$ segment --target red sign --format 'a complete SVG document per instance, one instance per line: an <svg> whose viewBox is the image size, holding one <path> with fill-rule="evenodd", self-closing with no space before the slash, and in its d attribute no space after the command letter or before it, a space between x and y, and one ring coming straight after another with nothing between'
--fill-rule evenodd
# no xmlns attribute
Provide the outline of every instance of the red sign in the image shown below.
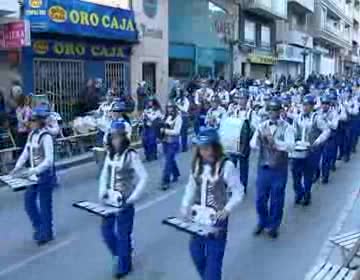
<svg viewBox="0 0 360 280"><path fill-rule="evenodd" d="M0 47L4 49L9 49L20 48L26 46L31 46L29 22L25 21L15 21L17 22L12 22L0 25Z"/></svg>

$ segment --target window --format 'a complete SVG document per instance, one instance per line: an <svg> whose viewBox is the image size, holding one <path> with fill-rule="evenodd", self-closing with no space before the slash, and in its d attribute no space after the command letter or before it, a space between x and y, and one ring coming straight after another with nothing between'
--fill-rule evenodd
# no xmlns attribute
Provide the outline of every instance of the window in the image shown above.
<svg viewBox="0 0 360 280"><path fill-rule="evenodd" d="M82 0L80 1L92 3L100 5L112 7L124 9L130 10L132 8L131 1L132 0Z"/></svg>
<svg viewBox="0 0 360 280"><path fill-rule="evenodd" d="M169 64L169 75L172 77L180 78L182 77L187 78L192 76L194 72L194 66L192 61L190 60L170 59Z"/></svg>
<svg viewBox="0 0 360 280"><path fill-rule="evenodd" d="M256 40L256 26L255 22L249 21L250 20L245 20L245 30L244 39L246 43L254 44Z"/></svg>
<svg viewBox="0 0 360 280"><path fill-rule="evenodd" d="M270 27L266 26L261 26L261 47L270 48L271 46L271 31Z"/></svg>

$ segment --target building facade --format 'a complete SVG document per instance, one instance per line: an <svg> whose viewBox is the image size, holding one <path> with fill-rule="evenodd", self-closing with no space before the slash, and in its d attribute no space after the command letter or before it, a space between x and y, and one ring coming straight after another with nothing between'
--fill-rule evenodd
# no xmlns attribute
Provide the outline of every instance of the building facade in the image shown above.
<svg viewBox="0 0 360 280"><path fill-rule="evenodd" d="M137 32L134 14L132 10L116 8L110 6L91 3L87 1L69 1L51 0L45 1L29 0L25 3L24 16L31 24L31 33L32 37L31 46L23 49L22 56L22 72L24 91L40 94L50 93L56 108L66 120L72 119L76 114L76 107L87 84L91 81L101 85L105 89L113 85L131 93L131 70L130 63L133 45L137 43Z"/></svg>
<svg viewBox="0 0 360 280"><path fill-rule="evenodd" d="M195 75L199 75L203 77L211 77L228 76L230 69L231 60L230 45L234 39L235 30L238 17L238 6L234 1L224 0L213 1L203 0L194 1L190 0L169 0L169 74L172 79L188 79Z"/></svg>
<svg viewBox="0 0 360 280"><path fill-rule="evenodd" d="M276 51L278 58L278 62L274 69L277 76L282 75L290 75L294 78L300 75L305 75L306 77L311 73L312 69L311 67L312 63L310 52L313 48L313 38L311 32L309 21L315 9L315 0L288 0L288 17L286 21L282 20L277 22L276 31Z"/></svg>
<svg viewBox="0 0 360 280"><path fill-rule="evenodd" d="M279 0L275 1L263 0L256 0L254 1L240 1L239 32L239 48L234 55L235 59L235 72L243 76L247 76L259 79L270 78L274 75L274 66L277 62L277 59L275 51L276 44L276 20L287 19L287 0Z"/></svg>
<svg viewBox="0 0 360 280"><path fill-rule="evenodd" d="M139 31L139 43L133 46L133 53L131 57L131 86L134 93L136 89L138 82L145 80L155 94L159 97L162 102L165 102L168 94L168 72L169 68L168 63L169 44L168 31L168 0L139 0L133 2L133 7L136 17L137 27Z"/></svg>
<svg viewBox="0 0 360 280"><path fill-rule="evenodd" d="M311 18L311 29L313 30L314 42L314 47L311 53L312 57L313 70L319 73L325 74L344 73L345 69L345 57L348 55L352 48L353 9L354 1L342 0L315 0L315 11Z"/></svg>

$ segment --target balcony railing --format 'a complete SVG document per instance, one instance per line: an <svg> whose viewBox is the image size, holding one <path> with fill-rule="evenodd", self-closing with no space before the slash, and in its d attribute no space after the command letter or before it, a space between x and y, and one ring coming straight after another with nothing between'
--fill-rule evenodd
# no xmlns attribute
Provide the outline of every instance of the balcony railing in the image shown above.
<svg viewBox="0 0 360 280"><path fill-rule="evenodd" d="M245 5L245 9L249 10L262 16L271 17L269 18L285 19L287 16L287 0L249 0Z"/></svg>
<svg viewBox="0 0 360 280"><path fill-rule="evenodd" d="M289 3L296 3L301 6L307 10L311 12L314 12L315 6L315 0L288 0Z"/></svg>

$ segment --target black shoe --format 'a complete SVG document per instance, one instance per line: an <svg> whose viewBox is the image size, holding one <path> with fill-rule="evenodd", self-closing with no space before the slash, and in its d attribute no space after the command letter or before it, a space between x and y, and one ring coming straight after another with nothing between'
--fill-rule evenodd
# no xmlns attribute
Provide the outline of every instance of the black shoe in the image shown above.
<svg viewBox="0 0 360 280"><path fill-rule="evenodd" d="M278 231L276 230L270 230L268 233L269 237L272 239L277 239L279 235Z"/></svg>
<svg viewBox="0 0 360 280"><path fill-rule="evenodd" d="M265 228L259 225L255 228L255 229L253 233L254 236L258 236L263 233L264 229Z"/></svg>
<svg viewBox="0 0 360 280"><path fill-rule="evenodd" d="M44 240L39 240L37 241L37 245L40 246L40 247L45 245L54 240L54 239L52 236L51 238L43 239Z"/></svg>
<svg viewBox="0 0 360 280"><path fill-rule="evenodd" d="M335 165L331 167L331 171L335 172L337 168L336 169L336 165Z"/></svg>
<svg viewBox="0 0 360 280"><path fill-rule="evenodd" d="M178 180L179 176L175 177L172 179L173 184L174 183L178 182Z"/></svg>
<svg viewBox="0 0 360 280"><path fill-rule="evenodd" d="M129 272L125 273L117 273L114 275L114 279L122 279L129 275L131 272L130 270Z"/></svg>
<svg viewBox="0 0 360 280"><path fill-rule="evenodd" d="M327 185L329 183L329 179L327 178L323 178L322 180L322 184Z"/></svg>
<svg viewBox="0 0 360 280"><path fill-rule="evenodd" d="M166 191L170 188L170 183L163 183L161 186L161 190Z"/></svg>
<svg viewBox="0 0 360 280"><path fill-rule="evenodd" d="M295 203L294 201L295 205L299 205L302 204L303 200L303 197L297 196L295 199Z"/></svg>
<svg viewBox="0 0 360 280"><path fill-rule="evenodd" d="M304 195L303 207L304 206L309 206L311 203L311 194L308 194Z"/></svg>

